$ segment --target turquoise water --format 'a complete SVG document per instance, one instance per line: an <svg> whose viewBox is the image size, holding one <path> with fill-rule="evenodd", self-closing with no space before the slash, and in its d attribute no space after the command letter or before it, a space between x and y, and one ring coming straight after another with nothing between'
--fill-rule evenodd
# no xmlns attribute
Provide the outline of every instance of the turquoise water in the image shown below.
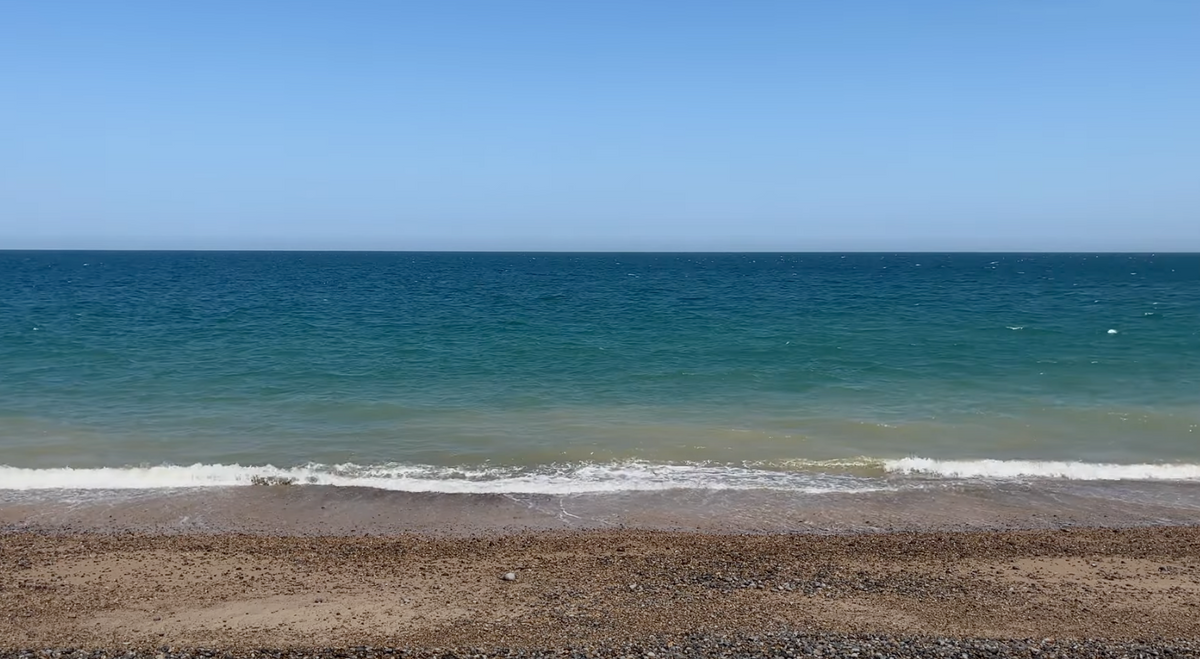
<svg viewBox="0 0 1200 659"><path fill-rule="evenodd" d="M256 474L281 474L314 482L437 491L573 490L690 487L866 488L903 477L974 479L1200 479L1200 255L952 254L632 254L9 252L0 259L0 489L242 484Z"/></svg>

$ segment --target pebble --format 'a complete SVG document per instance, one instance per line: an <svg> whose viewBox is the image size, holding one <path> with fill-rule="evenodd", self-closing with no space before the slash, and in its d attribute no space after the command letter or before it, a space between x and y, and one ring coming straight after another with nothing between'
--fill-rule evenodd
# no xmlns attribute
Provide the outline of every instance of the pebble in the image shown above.
<svg viewBox="0 0 1200 659"><path fill-rule="evenodd" d="M0 642L0 658L100 659L92 644L108 645L107 659L195 659L199 657L279 659L465 656L540 657L760 657L857 656L865 658L1052 657L1200 657L1200 622L1190 590L1116 601L1114 586L1104 586L1108 568L1121 558L1143 559L1152 587L1174 582L1185 586L1200 576L1195 560L1200 529L1180 528L832 536L704 536L634 533L436 539L418 538L353 539L196 536L80 537L78 548L58 538L14 533L0 539ZM226 561L261 560L299 578L294 594L305 603L326 599L319 592L335 593L338 604L355 601L356 588L374 597L376 583L395 583L419 605L396 614L413 620L411 631L402 624L370 627L370 617L330 623L339 607L311 607L326 625L300 642L262 632L195 634L193 644L207 638L207 649L143 650L144 644L178 646L195 627L173 615L164 637L134 629L89 637L90 622L62 624L79 610L82 618L124 610L145 616L144 601L166 611L170 605L146 578L117 580L130 604L121 604L109 590L56 586L52 580L62 556L107 556L130 551L175 552L181 562L199 554ZM839 635L833 632L867 632L874 623L866 612L807 624L803 610L831 611L880 598L909 607L923 604L919 628L941 631L939 638L887 635ZM1074 568L1094 561L1106 571L1086 573L1099 585L1096 592L1080 592L1072 579L1050 589L1029 589L1008 570L1017 558L1046 555L1069 560ZM227 598L235 602L277 594L268 583L245 585L238 580ZM520 587L478 587L489 571L503 581L517 581L516 569L535 570L536 578ZM1011 619L1024 626L1017 639L978 639ZM468 597L472 616L439 622L437 609L463 602ZM1042 604L1035 622L1000 616L1033 600ZM38 573L18 572L2 557L35 556ZM201 597L214 597L205 581L192 577ZM44 649L70 645L86 648L76 655ZM140 567L159 578L175 565ZM46 631L31 637L31 611ZM366 640L393 650L353 647ZM1070 640L1066 637L1111 636L1108 640ZM985 574L971 571L972 563L988 567Z"/></svg>
<svg viewBox="0 0 1200 659"><path fill-rule="evenodd" d="M1001 659L1049 656L1106 659L1141 657L1183 658L1200 656L1200 641L1184 639L1139 641L1070 640L1048 642L984 639L957 639L876 635L810 634L792 632L774 632L755 636L730 636L695 634L668 639L658 639L655 643L594 645L586 647L400 648L379 648L362 646L334 648L224 649L214 648L126 650L118 652L101 650L76 652L72 649L18 649L0 650L0 659L37 659L71 654L71 659L207 659L218 656L224 659L388 659L398 656L413 659L427 659L451 657L484 657L536 659L593 657L598 659L639 656L649 659L671 659L717 656L733 659L768 657L885 657L895 659L935 659L985 657Z"/></svg>

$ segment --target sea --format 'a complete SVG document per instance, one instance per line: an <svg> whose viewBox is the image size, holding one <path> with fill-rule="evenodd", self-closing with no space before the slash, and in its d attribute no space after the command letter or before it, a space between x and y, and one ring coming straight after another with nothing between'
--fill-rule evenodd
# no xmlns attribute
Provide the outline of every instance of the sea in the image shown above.
<svg viewBox="0 0 1200 659"><path fill-rule="evenodd" d="M1200 254L792 253L549 253L0 251L0 528L37 526L343 532L446 529L642 527L789 531L964 526L1191 523L1200 521Z"/></svg>

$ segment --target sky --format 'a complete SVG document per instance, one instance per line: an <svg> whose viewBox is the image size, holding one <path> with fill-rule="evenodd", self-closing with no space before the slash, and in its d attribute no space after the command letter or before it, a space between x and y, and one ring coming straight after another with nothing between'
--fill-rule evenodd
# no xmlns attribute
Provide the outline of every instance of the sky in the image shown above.
<svg viewBox="0 0 1200 659"><path fill-rule="evenodd" d="M1200 3L1189 0L803 1L616 0L250 1L0 0L0 248L185 249L967 251L1200 251Z"/></svg>

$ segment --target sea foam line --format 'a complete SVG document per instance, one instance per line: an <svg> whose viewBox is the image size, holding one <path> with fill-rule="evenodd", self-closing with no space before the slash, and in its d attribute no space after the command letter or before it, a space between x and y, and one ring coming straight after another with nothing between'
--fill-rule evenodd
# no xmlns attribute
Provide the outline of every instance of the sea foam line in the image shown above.
<svg viewBox="0 0 1200 659"><path fill-rule="evenodd" d="M887 460L883 462L884 471L895 474L961 479L993 479L1002 480L1025 479L1054 479L1096 481L1110 480L1157 481L1177 481L1200 480L1200 464L1132 464L1094 463L1078 461L985 460L940 460L917 457L910 457L896 460Z"/></svg>
<svg viewBox="0 0 1200 659"><path fill-rule="evenodd" d="M670 490L677 489L728 490L770 489L812 493L880 490L883 484L849 476L699 464L670 465L631 461L619 463L553 466L530 470L514 468L457 468L395 464L374 466L313 464L294 468L209 464L106 468L58 468L36 469L0 466L0 490L114 490L231 487L276 483L366 487L393 491L455 493L565 494Z"/></svg>
<svg viewBox="0 0 1200 659"><path fill-rule="evenodd" d="M534 469L507 467L463 468L397 464L367 466L311 464L292 468L211 464L84 468L28 468L0 466L0 490L138 490L246 486L277 483L371 488L397 491L439 493L568 494L673 490L778 490L808 493L864 492L903 486L888 476L954 480L1011 480L1054 479L1088 481L1200 481L1200 464L1117 464L1074 461L992 460L941 460L911 457L896 460L790 461L774 468L768 465L660 464L638 461L597 464L550 465ZM876 477L848 475L843 470L857 467L875 471Z"/></svg>

